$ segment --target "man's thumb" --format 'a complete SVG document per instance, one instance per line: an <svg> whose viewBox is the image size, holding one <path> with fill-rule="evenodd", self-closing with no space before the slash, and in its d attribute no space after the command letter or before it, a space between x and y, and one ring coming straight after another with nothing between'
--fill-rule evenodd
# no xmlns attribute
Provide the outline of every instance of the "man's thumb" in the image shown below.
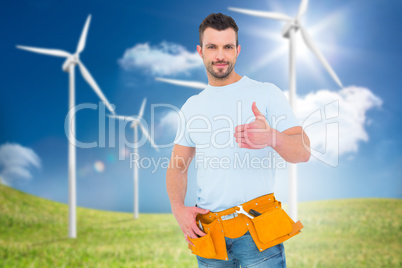
<svg viewBox="0 0 402 268"><path fill-rule="evenodd" d="M196 207L196 212L200 214L205 214L209 213L209 210L208 209L204 209Z"/></svg>
<svg viewBox="0 0 402 268"><path fill-rule="evenodd" d="M258 109L256 105L256 102L253 102L252 106L252 110L256 118L260 116L261 116L265 117L264 116Z"/></svg>

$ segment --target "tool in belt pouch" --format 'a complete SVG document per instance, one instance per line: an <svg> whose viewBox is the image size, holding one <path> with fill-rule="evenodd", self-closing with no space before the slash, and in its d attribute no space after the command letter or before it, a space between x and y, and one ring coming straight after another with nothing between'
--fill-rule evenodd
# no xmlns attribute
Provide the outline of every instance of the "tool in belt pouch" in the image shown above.
<svg viewBox="0 0 402 268"><path fill-rule="evenodd" d="M249 231L257 247L261 251L281 243L298 234L303 227L300 221L294 222L281 207L281 202L275 200L274 194L269 194L257 198L242 204L243 205L235 207L219 212L211 212L207 214L198 214L196 218L197 224L201 223L202 229L206 235L195 239L189 238L194 245L189 244L189 248L195 254L201 257L227 260L228 257L226 248L225 237L234 238L240 237ZM248 213L251 209L258 212L262 214L254 217Z"/></svg>

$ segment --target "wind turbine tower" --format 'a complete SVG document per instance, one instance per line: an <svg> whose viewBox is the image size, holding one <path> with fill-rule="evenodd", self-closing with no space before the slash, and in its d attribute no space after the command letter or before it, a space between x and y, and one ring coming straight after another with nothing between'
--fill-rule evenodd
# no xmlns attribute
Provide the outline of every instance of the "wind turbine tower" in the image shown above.
<svg viewBox="0 0 402 268"><path fill-rule="evenodd" d="M78 64L80 70L83 77L92 88L98 96L105 104L111 113L115 114L113 105L111 105L89 72L80 60L79 57L80 53L84 50L89 26L91 18L90 14L86 21L75 53L71 54L65 51L57 49L50 49L22 46L17 45L17 48L41 54L66 58L66 59L62 66L62 70L69 73L69 111L68 115L69 129L68 138L69 142L68 153L68 167L69 189L69 238L77 238L76 227L76 155L75 138L76 136L75 123L75 66Z"/></svg>
<svg viewBox="0 0 402 268"><path fill-rule="evenodd" d="M138 160L139 162L138 145L138 126L141 130L150 143L152 147L159 151L157 146L149 134L145 126L141 122L143 115L146 102L146 98L144 98L138 116L133 117L129 116L115 115L109 115L109 117L115 118L126 121L131 121L131 128L133 128L134 134L134 157L138 156ZM137 219L139 215L139 190L138 181L139 183L138 167L139 163L134 163L133 173L134 187L134 194L133 198L134 204L134 218Z"/></svg>
<svg viewBox="0 0 402 268"><path fill-rule="evenodd" d="M302 0L298 12L297 16L293 18L287 15L281 13L260 11L238 8L229 7L229 10L253 16L285 21L287 22L282 31L282 37L289 39L289 101L293 110L297 115L296 106L296 77L295 60L296 50L295 35L298 30L300 30L304 42L307 46L315 55L323 65L335 82L342 88L343 86L340 80L327 61L315 45L309 35L300 22L300 19L306 11L308 6L308 0ZM296 222L298 217L297 212L297 168L296 164L289 164L289 210L291 218Z"/></svg>

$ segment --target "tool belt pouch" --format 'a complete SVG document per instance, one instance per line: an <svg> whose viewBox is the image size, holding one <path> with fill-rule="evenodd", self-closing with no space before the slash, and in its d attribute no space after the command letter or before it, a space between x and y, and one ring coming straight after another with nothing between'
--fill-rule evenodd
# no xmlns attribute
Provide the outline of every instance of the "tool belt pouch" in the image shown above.
<svg viewBox="0 0 402 268"><path fill-rule="evenodd" d="M261 213L263 214L252 219L247 218L249 231L257 247L261 251L281 243L299 233L303 226L300 221L295 223L287 214L281 207L281 203L277 202L276 206Z"/></svg>
<svg viewBox="0 0 402 268"><path fill-rule="evenodd" d="M212 221L204 219L204 217L199 217L200 214L198 214L196 220L196 221L200 220L203 228L203 232L207 235L194 239L189 237L189 240L195 245L188 244L189 249L191 249L193 254L206 258L222 259L223 260L227 259L226 243L224 237L223 228L221 222L216 219L212 219Z"/></svg>

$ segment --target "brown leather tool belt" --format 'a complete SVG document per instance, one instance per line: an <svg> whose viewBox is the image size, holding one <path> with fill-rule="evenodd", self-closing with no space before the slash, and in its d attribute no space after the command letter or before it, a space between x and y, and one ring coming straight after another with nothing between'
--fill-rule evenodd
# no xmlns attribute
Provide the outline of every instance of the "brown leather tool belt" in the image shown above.
<svg viewBox="0 0 402 268"><path fill-rule="evenodd" d="M228 258L226 247L225 237L232 238L237 238L249 231L257 247L262 251L268 248L276 245L298 234L303 227L300 221L294 222L281 207L281 202L277 201L272 193L254 199L235 207L230 208L219 212L210 212L207 214L198 214L196 218L197 224L206 235L195 239L189 238L194 245L189 244L189 248L195 254L202 257L216 259L227 260Z"/></svg>

